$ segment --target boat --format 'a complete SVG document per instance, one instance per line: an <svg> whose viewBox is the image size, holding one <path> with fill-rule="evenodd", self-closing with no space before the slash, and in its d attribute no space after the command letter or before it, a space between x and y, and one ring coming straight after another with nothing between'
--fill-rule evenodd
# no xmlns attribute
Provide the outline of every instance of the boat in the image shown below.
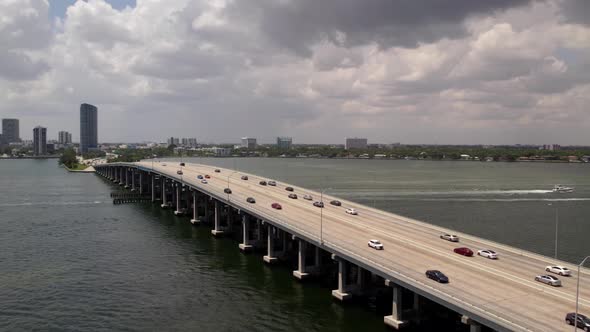
<svg viewBox="0 0 590 332"><path fill-rule="evenodd" d="M563 185L555 185L553 189L553 192L560 193L570 193L574 192L574 188L565 186Z"/></svg>

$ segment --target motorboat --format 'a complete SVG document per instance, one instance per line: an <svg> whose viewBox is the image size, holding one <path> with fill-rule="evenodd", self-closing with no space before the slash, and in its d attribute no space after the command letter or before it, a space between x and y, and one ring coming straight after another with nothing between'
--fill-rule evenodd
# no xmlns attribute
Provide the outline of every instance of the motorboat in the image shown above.
<svg viewBox="0 0 590 332"><path fill-rule="evenodd" d="M555 185L552 191L558 193L570 193L574 192L574 188L562 185Z"/></svg>

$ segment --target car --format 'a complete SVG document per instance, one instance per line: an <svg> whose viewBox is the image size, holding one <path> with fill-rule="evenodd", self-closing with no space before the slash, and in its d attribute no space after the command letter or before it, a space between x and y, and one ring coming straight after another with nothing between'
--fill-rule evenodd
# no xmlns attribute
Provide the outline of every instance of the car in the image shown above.
<svg viewBox="0 0 590 332"><path fill-rule="evenodd" d="M197 178L198 179L203 179L203 176L202 175L198 175Z"/></svg>
<svg viewBox="0 0 590 332"><path fill-rule="evenodd" d="M240 179L244 180L248 180L248 176L244 175L240 177L242 178Z"/></svg>
<svg viewBox="0 0 590 332"><path fill-rule="evenodd" d="M459 237L455 235L447 234L446 233L441 235L440 234L440 238L451 242L459 242Z"/></svg>
<svg viewBox="0 0 590 332"><path fill-rule="evenodd" d="M313 203L314 206L322 208L324 207L324 203L320 201L317 201Z"/></svg>
<svg viewBox="0 0 590 332"><path fill-rule="evenodd" d="M215 169L214 172L219 173L221 172L220 169Z"/></svg>
<svg viewBox="0 0 590 332"><path fill-rule="evenodd" d="M271 206L272 208L280 210L281 208L282 210L282 206L280 204L276 203L272 203Z"/></svg>
<svg viewBox="0 0 590 332"><path fill-rule="evenodd" d="M337 206L341 206L341 202L337 200L333 200L329 203L332 205Z"/></svg>
<svg viewBox="0 0 590 332"><path fill-rule="evenodd" d="M181 170L177 170L177 174L180 175L184 174L183 173L183 171Z"/></svg>
<svg viewBox="0 0 590 332"><path fill-rule="evenodd" d="M383 245L380 241L375 239L372 239L368 241L368 247L378 250L382 250L384 249Z"/></svg>
<svg viewBox="0 0 590 332"><path fill-rule="evenodd" d="M557 274L563 276L571 276L571 270L562 266L547 266L545 269L545 271Z"/></svg>
<svg viewBox="0 0 590 332"><path fill-rule="evenodd" d="M310 195L307 194L302 197L306 200L313 200L313 197Z"/></svg>
<svg viewBox="0 0 590 332"><path fill-rule="evenodd" d="M231 192L233 191L229 188L225 188L224 191L224 193L229 194L233 193Z"/></svg>
<svg viewBox="0 0 590 332"><path fill-rule="evenodd" d="M185 164L186 163L182 162L178 165L183 166L185 166Z"/></svg>
<svg viewBox="0 0 590 332"><path fill-rule="evenodd" d="M458 247L460 248L455 248L453 251L458 254L469 257L471 257L473 256L473 252L471 249L464 247Z"/></svg>
<svg viewBox="0 0 590 332"><path fill-rule="evenodd" d="M206 180L207 179L210 179L210 176L209 175L205 175Z"/></svg>
<svg viewBox="0 0 590 332"><path fill-rule="evenodd" d="M480 256L485 257L491 259L498 259L498 255L495 251L487 249L483 249L485 250L480 250L476 253Z"/></svg>
<svg viewBox="0 0 590 332"><path fill-rule="evenodd" d="M347 208L345 212L348 214L352 215L356 215L359 213L353 208Z"/></svg>
<svg viewBox="0 0 590 332"><path fill-rule="evenodd" d="M266 186L267 184L267 182L265 181L260 181L259 184L263 186Z"/></svg>
<svg viewBox="0 0 590 332"><path fill-rule="evenodd" d="M249 197L245 200L249 203L254 203L256 202L254 198L253 197Z"/></svg>
<svg viewBox="0 0 590 332"><path fill-rule="evenodd" d="M203 184L207 184L208 182L208 181L204 179L200 182Z"/></svg>
<svg viewBox="0 0 590 332"><path fill-rule="evenodd" d="M276 182L274 181L268 181L268 185L271 186L276 186Z"/></svg>
<svg viewBox="0 0 590 332"><path fill-rule="evenodd" d="M557 278L553 276L549 275L540 275L535 277L535 281L541 282L555 287L561 286L561 281Z"/></svg>
<svg viewBox="0 0 590 332"><path fill-rule="evenodd" d="M167 164L165 163L163 163L162 166L167 166Z"/></svg>
<svg viewBox="0 0 590 332"><path fill-rule="evenodd" d="M449 278L440 271L438 270L427 270L426 273L425 273L428 278L436 281L440 283L449 283Z"/></svg>
<svg viewBox="0 0 590 332"><path fill-rule="evenodd" d="M288 197L292 199L297 199L298 198L296 194L292 193L293 194L289 194Z"/></svg>
<svg viewBox="0 0 590 332"><path fill-rule="evenodd" d="M286 187L285 189L286 191L290 191L293 192L294 190L294 188L290 187Z"/></svg>
<svg viewBox="0 0 590 332"><path fill-rule="evenodd" d="M582 314L578 313L577 316L577 322L576 327L582 329L587 332L590 332L590 318ZM574 321L576 320L576 314L572 312L573 313L567 313L565 319L566 323L569 325L574 325Z"/></svg>

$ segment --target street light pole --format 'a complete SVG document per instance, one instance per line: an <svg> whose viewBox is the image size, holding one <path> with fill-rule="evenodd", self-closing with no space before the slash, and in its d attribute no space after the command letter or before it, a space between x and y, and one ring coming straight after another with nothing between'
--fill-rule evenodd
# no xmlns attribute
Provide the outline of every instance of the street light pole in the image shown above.
<svg viewBox="0 0 590 332"><path fill-rule="evenodd" d="M576 305L574 321L574 332L577 331L577 327L578 311L579 307L578 306L579 294L580 276L580 272L581 268L585 262L586 260L590 258L590 256L586 256L578 266L577 271L577 279L576 298Z"/></svg>
<svg viewBox="0 0 590 332"><path fill-rule="evenodd" d="M320 201L322 204L322 206L320 208L320 244L323 244L323 205L323 194L325 190L332 189L330 188L323 188L321 191Z"/></svg>

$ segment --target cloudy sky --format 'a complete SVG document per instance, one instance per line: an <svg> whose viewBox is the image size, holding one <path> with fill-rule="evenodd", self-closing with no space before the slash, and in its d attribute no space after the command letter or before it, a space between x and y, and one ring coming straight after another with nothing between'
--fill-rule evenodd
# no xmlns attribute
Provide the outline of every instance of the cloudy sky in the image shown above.
<svg viewBox="0 0 590 332"><path fill-rule="evenodd" d="M278 135L293 136L295 143L342 143L346 136L368 137L369 142L502 144L549 143L590 145L590 0L504 0L484 1L460 0L187 0L0 0L0 116L21 118L21 137L30 139L34 125L48 126L49 137L56 137L59 130L71 131L76 141L79 135L79 104L86 101L99 107L99 140L103 142L162 140L169 136L194 137L203 142L237 142L241 136L252 136L269 143Z"/></svg>

